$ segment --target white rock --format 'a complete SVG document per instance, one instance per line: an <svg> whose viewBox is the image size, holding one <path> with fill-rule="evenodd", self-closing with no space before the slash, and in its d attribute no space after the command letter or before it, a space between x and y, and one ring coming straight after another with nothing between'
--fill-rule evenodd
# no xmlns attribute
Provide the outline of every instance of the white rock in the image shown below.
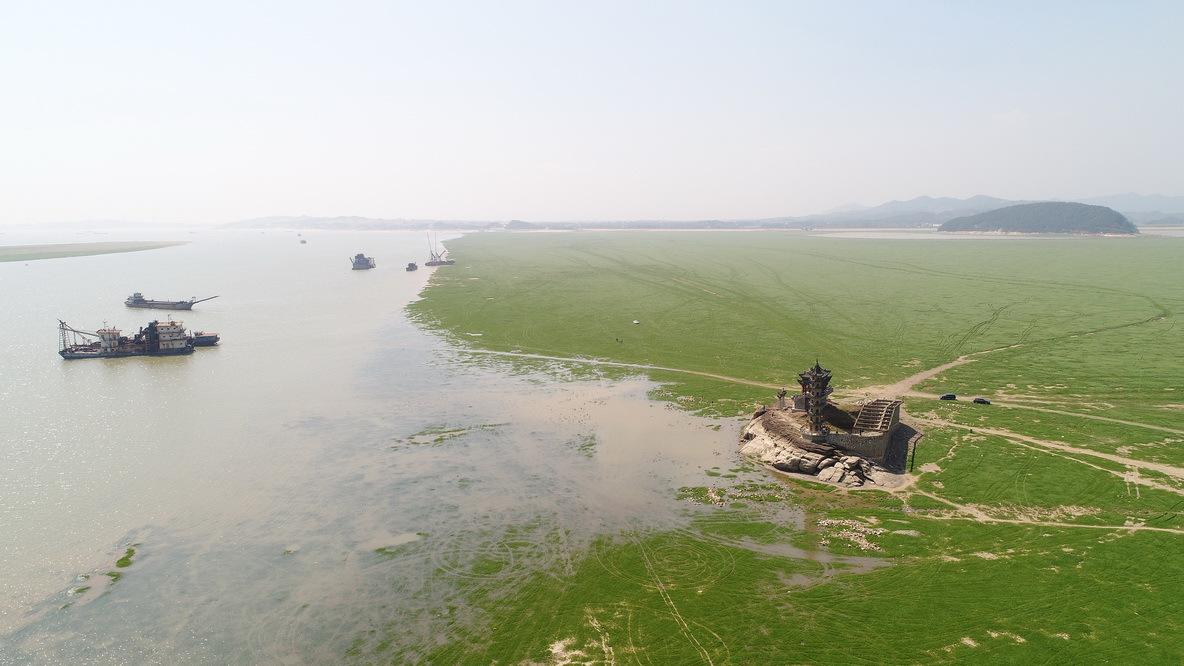
<svg viewBox="0 0 1184 666"><path fill-rule="evenodd" d="M774 448L771 442L761 438L756 438L745 443L740 450L743 455L755 457L759 457L765 454L765 452Z"/></svg>
<svg viewBox="0 0 1184 666"><path fill-rule="evenodd" d="M818 479L822 481L836 483L840 483L845 476L845 472L841 467L833 466L822 470L818 475Z"/></svg>

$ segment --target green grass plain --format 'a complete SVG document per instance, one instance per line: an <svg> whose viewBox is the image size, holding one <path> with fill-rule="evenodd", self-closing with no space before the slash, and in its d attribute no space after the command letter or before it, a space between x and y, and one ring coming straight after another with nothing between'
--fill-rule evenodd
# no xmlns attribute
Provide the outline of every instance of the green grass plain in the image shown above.
<svg viewBox="0 0 1184 666"><path fill-rule="evenodd" d="M596 358L722 375L779 386L817 358L834 371L839 389L889 383L966 354L995 349L918 386L921 391L985 395L1014 408L908 398L909 413L953 425L930 425L916 453L916 482L906 490L848 492L805 482L776 482L748 463L704 470L704 486L678 492L688 507L688 527L680 530L605 535L563 572L546 567L498 584L496 562L473 565L479 584L466 598L476 615L450 626L449 640L426 651L399 645L393 625L382 640L362 641L356 657L397 662L413 656L437 663L1084 663L1181 663L1184 653L1184 481L1172 470L1184 465L1184 356L1184 335L1176 326L1184 301L1184 239L866 240L816 238L794 233L668 233L474 234L448 243L458 265L436 272L412 315L463 345L544 355ZM671 371L649 371L662 385L654 394L691 411L738 415L772 394L769 388ZM884 565L866 570L826 559L869 556ZM775 511L788 506L805 513L803 530L786 523ZM1063 443L1074 451L1043 447L1033 440Z"/></svg>
<svg viewBox="0 0 1184 666"><path fill-rule="evenodd" d="M183 244L183 242L139 241L118 241L114 242L65 243L26 245L0 246L0 262L26 261L142 251Z"/></svg>

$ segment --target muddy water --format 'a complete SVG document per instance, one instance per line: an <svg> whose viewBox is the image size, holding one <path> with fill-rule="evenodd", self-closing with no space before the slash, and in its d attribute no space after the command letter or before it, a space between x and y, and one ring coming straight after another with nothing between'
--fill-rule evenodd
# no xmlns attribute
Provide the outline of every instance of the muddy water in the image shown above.
<svg viewBox="0 0 1184 666"><path fill-rule="evenodd" d="M105 663L337 661L369 633L397 626L398 641L429 646L447 625L467 618L458 582L502 585L543 570L564 573L595 534L686 525L688 508L674 499L678 486L705 484L704 468L734 464L736 423L695 418L644 398L651 384L639 379L559 381L554 374L494 360L478 365L404 319L403 308L427 282L428 270L406 273L401 266L422 254L420 234L307 233L301 246L293 233L221 232L195 233L189 245L146 252L0 265L0 456L0 663L83 661ZM221 331L225 343L184 358L62 361L55 355L57 317L85 329L107 322L135 330L155 313L123 308L122 298L137 289L153 297L221 296L183 315L188 327ZM350 272L346 258L359 250L377 257L379 270ZM135 549L129 567L116 565L129 547Z"/></svg>

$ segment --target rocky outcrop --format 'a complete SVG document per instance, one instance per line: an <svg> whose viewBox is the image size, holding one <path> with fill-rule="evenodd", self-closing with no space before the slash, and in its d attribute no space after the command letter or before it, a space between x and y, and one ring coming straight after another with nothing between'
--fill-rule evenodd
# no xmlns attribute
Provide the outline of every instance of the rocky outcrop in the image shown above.
<svg viewBox="0 0 1184 666"><path fill-rule="evenodd" d="M782 472L810 475L821 481L847 487L859 487L867 483L878 483L876 479L883 471L871 462L855 455L851 455L835 447L790 436L778 421L771 422L772 429L766 427L766 415L773 412L758 412L741 432L741 453L759 460Z"/></svg>

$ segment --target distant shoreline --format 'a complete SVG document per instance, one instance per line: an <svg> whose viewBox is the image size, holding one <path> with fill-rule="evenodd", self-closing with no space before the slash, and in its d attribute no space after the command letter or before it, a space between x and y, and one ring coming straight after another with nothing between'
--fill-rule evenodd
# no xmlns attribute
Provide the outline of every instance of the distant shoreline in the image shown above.
<svg viewBox="0 0 1184 666"><path fill-rule="evenodd" d="M77 243L59 243L27 245L0 246L0 262L28 261L143 251L185 244L187 241L118 241L112 242Z"/></svg>

